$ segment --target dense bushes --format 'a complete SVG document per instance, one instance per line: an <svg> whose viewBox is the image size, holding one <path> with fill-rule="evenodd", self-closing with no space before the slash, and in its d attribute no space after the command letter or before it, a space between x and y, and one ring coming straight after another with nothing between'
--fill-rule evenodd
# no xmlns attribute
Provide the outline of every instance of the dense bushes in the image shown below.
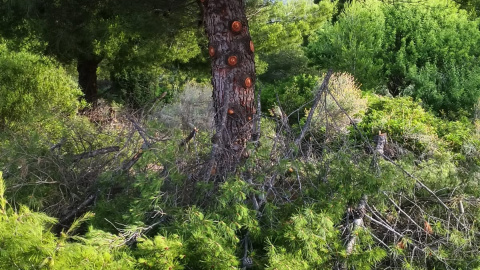
<svg viewBox="0 0 480 270"><path fill-rule="evenodd" d="M267 84L262 90L262 94L261 99L263 108L266 110L271 109L275 104L281 107L287 115L292 117L292 119L299 119L304 116L304 112L303 108L311 106L311 102L314 96L315 86L317 86L319 77L303 74L285 79L274 84Z"/></svg>
<svg viewBox="0 0 480 270"><path fill-rule="evenodd" d="M420 5L401 3L390 4L372 0L366 1L355 1L348 5L335 23L326 25L318 30L309 46L308 54L313 62L322 68L331 68L352 73L367 89L377 89L386 88L393 96L408 95L423 101L425 106L433 110L436 114L453 118L464 115L471 115L475 104L480 96L480 81L479 50L480 34L477 21L471 20L463 10L458 9L455 3L432 0Z"/></svg>
<svg viewBox="0 0 480 270"><path fill-rule="evenodd" d="M25 122L31 122L35 121L38 126L44 120L50 117L57 117L70 116L76 113L80 105L79 99L82 93L73 79L54 61L46 57L33 54L26 52L17 52L9 51L4 45L0 44L0 82L0 129L5 128L7 126L20 128L20 122L24 128Z"/></svg>
<svg viewBox="0 0 480 270"><path fill-rule="evenodd" d="M436 117L431 113L423 109L420 104L407 97L396 98L382 97L370 95L368 109L365 113L359 127L370 137L372 137L380 132L386 132L391 140L414 152L419 155L438 156L450 152L455 153L458 159L462 160L468 157L476 159L466 148L475 145L479 138L475 131L475 127L468 119L464 119L457 121L450 121Z"/></svg>
<svg viewBox="0 0 480 270"><path fill-rule="evenodd" d="M382 10L383 4L375 0L368 0L366 1L355 1L348 5L345 10L339 17L337 23L329 23L325 24L318 30L316 35L312 35L307 52L310 60L322 68L327 69L332 68L336 71L345 71L353 75L366 89L370 89L385 81L382 72L384 61L381 55L385 41L385 17Z"/></svg>
<svg viewBox="0 0 480 270"><path fill-rule="evenodd" d="M119 237L110 234L92 230L84 237L72 235L77 227L73 226L57 238L50 230L51 227L57 220L42 213L34 212L23 206L17 209L11 207L4 196L5 187L0 171L0 250L0 268L5 269L110 269L127 269L132 268L135 262L133 258L128 255L127 251L121 244L123 240Z"/></svg>
<svg viewBox="0 0 480 270"><path fill-rule="evenodd" d="M287 1L272 1L271 3L265 2L263 8L251 10L251 14L249 22L252 39L255 43L256 65L256 71L261 81L270 83L307 72L311 69L307 66L308 60L303 49L306 40L319 26L328 21L334 10L334 4L328 1L323 1L318 5L309 0L291 0Z"/></svg>

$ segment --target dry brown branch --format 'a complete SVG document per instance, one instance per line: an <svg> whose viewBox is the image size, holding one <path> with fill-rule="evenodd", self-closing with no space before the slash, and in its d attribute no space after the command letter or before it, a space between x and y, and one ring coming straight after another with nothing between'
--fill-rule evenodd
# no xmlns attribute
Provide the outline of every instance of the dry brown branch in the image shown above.
<svg viewBox="0 0 480 270"><path fill-rule="evenodd" d="M143 154L143 151L141 150L139 150L131 159L124 163L122 167L122 171L126 172L130 170L136 162L140 159Z"/></svg>
<svg viewBox="0 0 480 270"><path fill-rule="evenodd" d="M79 206L75 208L75 210L68 214L68 215L61 219L59 223L62 224L66 223L67 222L73 217L75 216L81 211L92 203L96 197L96 195L94 194L92 194L88 196L86 200L82 202Z"/></svg>
<svg viewBox="0 0 480 270"><path fill-rule="evenodd" d="M403 210L402 210L400 206L395 203L396 202L392 200L385 191L382 192L386 197L398 210L400 212L406 216L415 226L421 230L422 230L427 233L428 233L427 231L416 223L410 215L409 215Z"/></svg>
<svg viewBox="0 0 480 270"><path fill-rule="evenodd" d="M359 229L363 227L364 227L363 219L365 215L366 211L367 200L367 196L364 195L360 201L356 209L352 211L353 219L354 217L353 224L353 228L350 233L350 238L347 243L346 248L346 252L348 256L352 253L356 242L357 236L354 232Z"/></svg>
<svg viewBox="0 0 480 270"><path fill-rule="evenodd" d="M183 140L182 141L179 146L183 147L184 146L189 143L190 140L195 137L198 131L198 129L194 127L193 129L187 137Z"/></svg>
<svg viewBox="0 0 480 270"><path fill-rule="evenodd" d="M329 80L331 76L334 72L330 69L325 76L325 77L317 92L317 93L311 108L309 114L303 127L300 134L295 141L295 145L298 147L303 139L309 127L314 113L319 103L321 97L324 92L324 91L328 91L328 86Z"/></svg>
<svg viewBox="0 0 480 270"><path fill-rule="evenodd" d="M105 154L107 153L116 152L120 150L120 147L118 146L111 146L107 147L86 152L79 154L73 156L73 161L75 162L84 159L91 158L96 156Z"/></svg>

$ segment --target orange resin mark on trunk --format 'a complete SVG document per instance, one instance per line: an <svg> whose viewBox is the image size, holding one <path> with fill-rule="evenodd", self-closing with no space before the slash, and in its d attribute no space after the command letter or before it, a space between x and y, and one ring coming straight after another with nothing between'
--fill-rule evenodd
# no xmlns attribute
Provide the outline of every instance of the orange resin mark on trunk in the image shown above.
<svg viewBox="0 0 480 270"><path fill-rule="evenodd" d="M214 50L213 46L209 46L208 52L209 52L210 57L213 57L215 54L215 48Z"/></svg>
<svg viewBox="0 0 480 270"><path fill-rule="evenodd" d="M237 56L233 55L234 56L230 56L228 59L228 65L232 66L232 67L236 65L237 65L238 60Z"/></svg>
<svg viewBox="0 0 480 270"><path fill-rule="evenodd" d="M239 21L235 21L233 22L232 22L231 26L231 30L236 33L240 32L242 29L242 23Z"/></svg>
<svg viewBox="0 0 480 270"><path fill-rule="evenodd" d="M250 77L247 77L244 81L244 85L247 89L248 88L252 86L252 81Z"/></svg>
<svg viewBox="0 0 480 270"><path fill-rule="evenodd" d="M234 114L234 110L232 109L228 109L227 113L230 115L233 115Z"/></svg>
<svg viewBox="0 0 480 270"><path fill-rule="evenodd" d="M253 41L250 41L249 45L251 53L252 52L253 54L254 50L254 45Z"/></svg>

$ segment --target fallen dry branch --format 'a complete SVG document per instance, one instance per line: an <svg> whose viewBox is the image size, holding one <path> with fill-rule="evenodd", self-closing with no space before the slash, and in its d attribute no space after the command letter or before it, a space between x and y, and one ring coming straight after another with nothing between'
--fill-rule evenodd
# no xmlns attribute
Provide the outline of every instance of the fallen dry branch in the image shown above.
<svg viewBox="0 0 480 270"><path fill-rule="evenodd" d="M67 222L72 218L76 216L77 216L77 214L85 208L92 204L97 195L93 194L90 194L85 201L81 203L78 207L76 207L74 211L73 211L63 218L61 219L59 223L61 224L65 224Z"/></svg>
<svg viewBox="0 0 480 270"><path fill-rule="evenodd" d="M181 147L184 146L189 143L189 141L195 137L198 131L198 129L197 128L193 128L193 129L187 137L183 140L182 141L180 144Z"/></svg>
<svg viewBox="0 0 480 270"><path fill-rule="evenodd" d="M125 171L129 171L133 166L141 157L143 155L143 151L141 150L139 150L131 159L124 163L122 167L122 171L127 172Z"/></svg>
<svg viewBox="0 0 480 270"><path fill-rule="evenodd" d="M96 156L105 154L113 152L117 152L121 149L120 148L119 146L111 146L107 147L86 152L76 155L73 156L73 161L75 162L83 159L95 157Z"/></svg>
<svg viewBox="0 0 480 270"><path fill-rule="evenodd" d="M364 224L363 219L365 215L366 211L367 200L367 196L363 196L355 210L351 211L351 215L353 216L353 227L350 233L350 237L347 243L346 247L346 251L347 255L350 255L353 251L356 242L357 236L354 232L359 229L364 227Z"/></svg>
<svg viewBox="0 0 480 270"><path fill-rule="evenodd" d="M313 103L304 125L302 129L300 134L295 141L295 146L299 146L305 135L309 127L315 111L317 106L318 106L320 99L324 91L328 91L328 86L330 78L333 73L334 72L330 69L325 76L324 80L320 86Z"/></svg>

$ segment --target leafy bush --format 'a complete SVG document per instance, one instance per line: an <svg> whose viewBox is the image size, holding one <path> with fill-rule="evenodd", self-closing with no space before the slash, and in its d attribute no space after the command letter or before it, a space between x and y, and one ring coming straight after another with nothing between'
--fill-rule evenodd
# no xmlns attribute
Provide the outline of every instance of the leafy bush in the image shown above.
<svg viewBox="0 0 480 270"><path fill-rule="evenodd" d="M318 77L310 75L303 74L288 78L282 81L277 82L274 84L267 84L262 89L261 96L262 108L265 110L271 109L275 105L281 105L281 107L287 115L292 114L291 118L298 121L304 115L304 111L302 108L311 106L314 95L315 86L317 86L318 81ZM277 104L277 94L280 104Z"/></svg>
<svg viewBox="0 0 480 270"><path fill-rule="evenodd" d="M175 234L167 237L160 235L158 235L151 239L145 237L138 239L139 242L135 254L138 258L138 265L140 269L180 269L178 270L184 269L183 264L185 264L185 259L187 250L186 249L178 235Z"/></svg>
<svg viewBox="0 0 480 270"><path fill-rule="evenodd" d="M465 11L459 9L455 3L447 1L430 0L421 5L413 5L409 3L397 3L391 4L374 0L355 1L347 5L337 22L325 25L319 29L309 45L308 54L314 63L325 69L330 68L351 73L368 89L380 89L385 86L393 96L408 95L423 101L425 106L439 115L455 118L464 115L471 115L480 94L480 67L478 59L480 55L479 45L480 37L478 22L470 19Z"/></svg>
<svg viewBox="0 0 480 270"><path fill-rule="evenodd" d="M61 236L56 237L49 229L57 220L42 213L34 212L24 206L16 210L9 206L4 196L5 187L0 171L0 247L2 251L0 255L0 269L100 269L132 269L136 260L126 252L125 247L120 247L123 240L121 237L93 230L93 229L84 237L72 236L73 230L77 228L73 226L66 232L62 232ZM83 220L79 220L78 224Z"/></svg>
<svg viewBox="0 0 480 270"><path fill-rule="evenodd" d="M79 99L82 94L74 80L56 63L52 60L46 57L32 54L27 52L17 52L9 51L5 46L0 44L0 70L2 70L0 77L0 128L11 127L20 127L20 122L24 128L26 122L34 123L38 125L51 117L57 117L70 116L76 113L80 105Z"/></svg>
<svg viewBox="0 0 480 270"><path fill-rule="evenodd" d="M423 109L420 104L409 97L393 98L373 96L369 96L369 104L362 121L359 126L370 139L380 132L385 132L390 140L404 147L418 155L424 157L428 156L443 160L446 164L455 160L458 162L470 162L474 164L478 162L480 157L478 154L480 143L480 139L479 135L475 133L475 126L468 119L464 118L458 121L450 121L436 117L431 113Z"/></svg>
<svg viewBox="0 0 480 270"><path fill-rule="evenodd" d="M328 127L330 135L335 134L347 132L347 127L351 125L350 116L357 121L360 121L359 117L364 113L367 107L367 99L363 98L361 91L353 76L347 73L333 73L330 79L328 87L329 94L320 101L319 107L313 116L311 124L312 133L325 132L328 122ZM305 113L308 115L310 110L308 108Z"/></svg>
<svg viewBox="0 0 480 270"><path fill-rule="evenodd" d="M319 5L315 4L310 0L289 0L287 1L275 1L272 3L265 2L262 8L249 11L253 14L249 20L250 30L252 39L255 43L257 74L262 82L271 83L293 76L308 72L309 68L307 66L308 61L302 47L305 43L307 37L316 29L330 18L334 10L334 4L328 1L322 1Z"/></svg>
<svg viewBox="0 0 480 270"><path fill-rule="evenodd" d="M478 58L480 54L478 47L480 39L480 33L477 21L470 20L465 11L459 10L455 3L432 0L424 5L398 5L386 6L385 11L386 22L385 33L386 38L385 47L385 73L388 77L388 88L392 94L403 93L420 99L437 113L450 117L456 117L463 114L471 115L473 107L480 95L480 68ZM411 85L410 89L404 89Z"/></svg>
<svg viewBox="0 0 480 270"><path fill-rule="evenodd" d="M127 105L134 108L141 108L152 103L165 92L167 88L161 87L160 82L160 78L164 70L156 68L148 69L142 67L126 67L112 74L114 96L117 95L117 99L119 99ZM171 98L172 93L168 93L171 95L167 98Z"/></svg>
<svg viewBox="0 0 480 270"><path fill-rule="evenodd" d="M415 102L409 97L394 98L370 96L369 105L364 117L359 126L367 135L370 139L380 132L386 133L390 139L397 142L411 150L419 153L428 152L432 155L434 150L438 147L438 136L436 132L435 124L437 120L434 115L424 110L419 103Z"/></svg>
<svg viewBox="0 0 480 270"><path fill-rule="evenodd" d="M384 31L385 25L385 17L383 13L383 6L382 2L375 0L367 0L365 1L353 1L347 5L344 11L339 17L337 23L327 23L317 30L316 35L312 35L308 48L308 55L310 60L324 69L328 69L332 68L339 72L343 71L351 74L367 89L371 89L384 82L383 70L384 60L382 57L385 35Z"/></svg>

